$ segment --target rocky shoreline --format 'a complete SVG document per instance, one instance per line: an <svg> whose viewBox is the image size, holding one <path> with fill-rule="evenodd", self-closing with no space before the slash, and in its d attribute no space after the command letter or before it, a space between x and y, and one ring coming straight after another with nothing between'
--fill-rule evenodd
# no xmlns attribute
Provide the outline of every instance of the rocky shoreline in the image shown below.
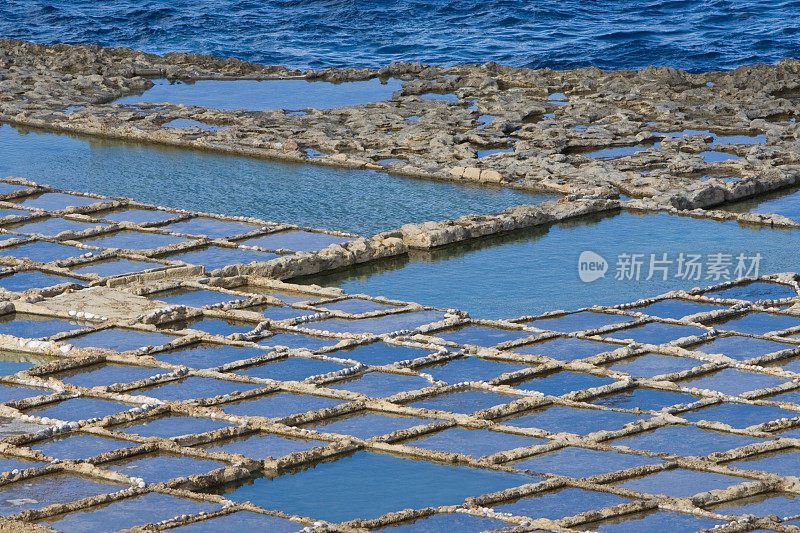
<svg viewBox="0 0 800 533"><path fill-rule="evenodd" d="M782 60L776 65L756 65L725 72L692 74L670 68L607 72L595 68L561 71L512 68L489 63L445 68L406 63L376 69L301 71L194 54L169 54L163 57L121 48L109 49L86 45L37 45L20 41L0 40L0 121L16 125L307 163L376 170L429 179L493 183L532 190L637 200L660 208L701 209L798 183L800 156L797 116L800 103L800 60ZM281 110L221 110L167 103L134 105L113 104L114 99L141 93L152 86L152 78L175 80L297 79L342 82L393 77L404 81L403 87L390 100L328 110L306 109L301 114ZM586 155L594 151L620 147L638 150L614 159ZM176 119L196 120L202 125L179 128L162 126ZM478 158L477 150L508 149ZM722 154L721 161L708 160L707 153ZM452 101L421 96L453 95Z"/></svg>

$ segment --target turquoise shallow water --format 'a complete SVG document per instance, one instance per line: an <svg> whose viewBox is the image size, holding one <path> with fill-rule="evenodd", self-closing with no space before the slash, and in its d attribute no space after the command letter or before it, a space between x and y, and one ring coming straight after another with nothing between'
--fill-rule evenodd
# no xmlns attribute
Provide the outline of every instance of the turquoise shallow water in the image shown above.
<svg viewBox="0 0 800 533"><path fill-rule="evenodd" d="M264 160L147 145L26 131L21 132L7 125L0 125L0 177L17 176L61 188L134 198L139 201L193 210L257 217L268 220L369 235L398 227L406 223L453 218L470 213L490 214L514 205L541 202L544 196L506 189L402 178L371 171L344 170L308 165L283 164Z"/></svg>
<svg viewBox="0 0 800 533"><path fill-rule="evenodd" d="M710 285L716 281L707 278L707 269L703 269L699 280L676 277L679 254L702 254L704 268L709 254L719 253L750 256L763 255L759 268L762 273L798 270L798 261L794 252L800 243L800 232L744 228L732 222L721 223L662 214L637 216L629 213L587 217L561 224L447 246L428 252L415 252L411 255L363 265L348 270L315 277L298 278L294 281L340 287L349 292L384 296L444 307L454 307L469 311L475 317L510 318L557 309L573 309L596 304L613 305L678 289ZM578 274L578 258L585 249L601 254L609 266L604 277L589 283L582 282ZM639 279L615 279L620 254L644 254ZM658 261L667 253L667 280L658 269L648 281L650 254L655 254ZM736 263L733 259L728 273L733 277Z"/></svg>

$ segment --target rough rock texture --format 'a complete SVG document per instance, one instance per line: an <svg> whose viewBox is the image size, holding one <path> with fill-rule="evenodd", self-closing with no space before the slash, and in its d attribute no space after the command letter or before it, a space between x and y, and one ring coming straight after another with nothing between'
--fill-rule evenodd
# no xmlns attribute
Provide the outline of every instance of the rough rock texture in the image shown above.
<svg viewBox="0 0 800 533"><path fill-rule="evenodd" d="M354 168L366 168L419 177L497 183L543 191L650 199L660 206L684 209L704 207L793 184L798 180L798 123L788 120L798 115L800 60L782 60L776 65L753 65L731 71L693 74L667 67L608 72L593 68L559 71L503 67L493 63L442 68L402 63L377 70L359 69L302 72L201 55L173 54L161 57L121 48L105 49L95 46L40 45L4 39L0 43L0 120L26 126ZM406 82L391 100L328 110L308 109L300 115L282 110L220 110L166 103L131 106L112 103L115 98L140 93L152 86L151 77L176 80L301 78L310 80L349 81L393 76ZM220 129L161 127L176 118L193 119ZM633 147L633 153L592 154L600 149ZM431 93L456 95L456 101L419 97ZM478 157L478 150L507 150ZM722 161L706 161L712 155L732 158Z"/></svg>

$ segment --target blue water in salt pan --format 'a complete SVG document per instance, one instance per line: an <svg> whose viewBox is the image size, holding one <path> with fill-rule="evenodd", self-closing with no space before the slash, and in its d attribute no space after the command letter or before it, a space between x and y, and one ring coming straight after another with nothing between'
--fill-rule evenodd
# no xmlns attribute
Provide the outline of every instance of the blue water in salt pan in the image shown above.
<svg viewBox="0 0 800 533"><path fill-rule="evenodd" d="M212 504L191 501L157 493L149 493L142 496L120 500L104 505L92 507L74 513L48 518L45 522L61 531L80 531L84 533L98 533L106 531L110 522L117 528L126 528L169 519L177 516L217 510L219 506Z"/></svg>
<svg viewBox="0 0 800 533"><path fill-rule="evenodd" d="M337 84L321 81L291 80L270 80L266 81L244 80L200 80L192 83L178 82L171 83L166 80L154 80L155 86L140 95L125 97L114 101L121 104L154 103L171 103L198 106L216 109L237 109L258 110L281 109L297 110L309 108L327 109L368 103L391 99L392 93L402 88L400 80L391 79L384 83L377 79Z"/></svg>
<svg viewBox="0 0 800 533"><path fill-rule="evenodd" d="M317 464L313 469L285 475L273 479L260 478L231 492L225 496L234 501L249 501L264 507L335 522L361 517L373 518L392 511L430 506L462 504L465 498L538 481L535 477L397 458L389 455L360 452L332 463Z"/></svg>
<svg viewBox="0 0 800 533"><path fill-rule="evenodd" d="M615 518L606 520L598 523L584 524L581 528L606 533L639 533L643 531L653 531L666 530L676 533L688 533L704 529L710 529L718 525L722 526L724 523L715 521L705 518L699 518L694 516L656 510L651 512L626 514Z"/></svg>
<svg viewBox="0 0 800 533"><path fill-rule="evenodd" d="M189 119L175 119L166 123L162 124L162 127L177 128L181 128L198 127L210 131L218 131L221 129L225 129L225 127L205 124L201 122L195 120Z"/></svg>
<svg viewBox="0 0 800 533"><path fill-rule="evenodd" d="M447 94L429 93L419 95L420 98L439 100L449 102L456 102L460 99L454 94Z"/></svg>
<svg viewBox="0 0 800 533"><path fill-rule="evenodd" d="M83 282L77 279L51 275L42 273L37 271L29 271L27 272L21 272L0 278L0 287L9 291L22 292L34 288L44 288L66 283L84 284Z"/></svg>
<svg viewBox="0 0 800 533"><path fill-rule="evenodd" d="M723 205L719 208L739 213L749 212L758 213L772 213L782 215L796 220L800 220L800 190L796 187L792 187L760 195L754 198Z"/></svg>
<svg viewBox="0 0 800 533"><path fill-rule="evenodd" d="M706 278L705 269L700 280L675 277L679 253L721 253L750 256L763 255L760 267L762 273L798 270L798 263L794 251L800 244L800 232L751 229L732 222L718 222L660 214L639 216L625 212L615 215L585 217L560 224L446 246L429 252L415 251L412 257L398 257L357 266L346 271L294 279L298 282L340 287L350 293L364 293L443 307L467 310L475 318L512 318L557 309L569 310L596 304L613 305L712 282ZM590 283L583 283L578 276L578 258L586 249L600 254L609 265L605 276ZM618 279L620 254L642 254L639 275ZM647 281L651 253L659 260L664 253L671 262L666 281L658 271ZM736 265L735 260L728 271L732 277Z"/></svg>
<svg viewBox="0 0 800 533"><path fill-rule="evenodd" d="M14 247L0 249L0 256L10 256L22 258L26 258L43 263L79 256L87 252L81 249L57 244L44 241L38 241Z"/></svg>
<svg viewBox="0 0 800 533"><path fill-rule="evenodd" d="M669 496L680 496L687 497L697 493L726 488L730 486L747 481L747 479L712 473L678 469L658 473L624 482L617 485L624 488L652 494L665 494Z"/></svg>
<svg viewBox="0 0 800 533"><path fill-rule="evenodd" d="M212 531L216 533L239 533L247 528L253 531L269 531L273 533L294 533L302 530L299 523L283 518L244 511L240 511L204 521L196 522L174 529L182 533L192 532L201 533Z"/></svg>
<svg viewBox="0 0 800 533"><path fill-rule="evenodd" d="M511 189L402 178L372 171L338 169L306 165L285 164L258 159L147 145L36 132L20 132L7 125L0 125L0 145L3 155L0 159L0 177L13 175L61 188L134 198L139 201L185 209L234 215L368 235L397 228L406 223L456 218L467 213L491 214L518 204L538 203L553 196L537 195Z"/></svg>

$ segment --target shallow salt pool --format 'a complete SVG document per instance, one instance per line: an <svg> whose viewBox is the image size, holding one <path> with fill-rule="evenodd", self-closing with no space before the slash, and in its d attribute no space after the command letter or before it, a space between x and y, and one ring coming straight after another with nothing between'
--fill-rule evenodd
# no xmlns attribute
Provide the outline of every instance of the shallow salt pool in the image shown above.
<svg viewBox="0 0 800 533"><path fill-rule="evenodd" d="M512 318L557 309L573 309L594 305L613 305L676 290L715 283L703 269L699 279L676 277L680 254L701 254L704 268L709 254L722 253L732 255L728 273L733 279L738 253L750 257L761 254L760 273L798 270L798 262L793 251L800 243L800 232L751 229L732 222L719 222L660 214L640 216L624 212L617 214L587 216L564 223L454 244L430 251L415 251L411 254L357 266L348 270L303 278L294 278L296 282L340 287L350 293L366 293L442 307L462 309L479 318ZM605 276L588 283L580 280L577 261L583 251L594 251L608 263ZM623 255L641 254L638 277L617 279ZM651 253L660 261L666 253L667 280L658 270L648 281Z"/></svg>
<svg viewBox="0 0 800 533"><path fill-rule="evenodd" d="M397 228L406 223L456 218L467 213L491 214L515 205L537 203L554 197L505 188L411 179L365 170L348 170L308 165L280 163L258 159L142 144L15 129L8 125L0 125L0 144L3 148L3 157L0 161L0 177L13 175L56 187L132 198L139 201L191 210L255 217L270 221L293 223L301 226L343 231L366 235Z"/></svg>
<svg viewBox="0 0 800 533"><path fill-rule="evenodd" d="M306 108L327 109L363 104L391 99L393 92L401 88L402 82L397 79L389 79L384 82L378 79L352 82L334 83L323 81L308 81L300 79L268 80L201 80L189 82L155 79L154 86L140 95L129 96L113 101L120 104L157 103L165 102L219 109L269 110L274 109L301 110Z"/></svg>

